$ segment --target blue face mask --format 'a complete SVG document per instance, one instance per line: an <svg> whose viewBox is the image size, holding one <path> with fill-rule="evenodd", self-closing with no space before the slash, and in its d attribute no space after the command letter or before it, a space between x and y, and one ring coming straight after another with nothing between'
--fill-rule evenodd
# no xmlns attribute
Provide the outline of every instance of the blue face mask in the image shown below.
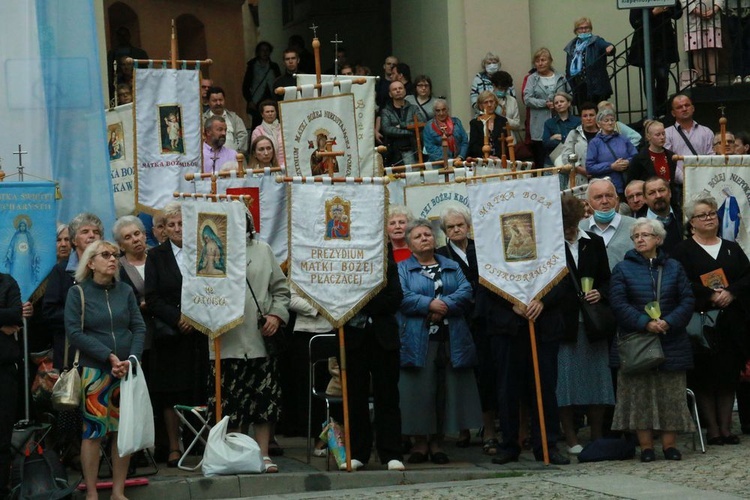
<svg viewBox="0 0 750 500"><path fill-rule="evenodd" d="M594 210L594 216L595 222L599 223L606 224L610 223L614 218L616 214L614 208L604 211Z"/></svg>
<svg viewBox="0 0 750 500"><path fill-rule="evenodd" d="M591 38L592 34L591 32L586 32L582 33L579 33L577 36L579 39L584 40Z"/></svg>
<svg viewBox="0 0 750 500"><path fill-rule="evenodd" d="M499 91L499 90L495 92L495 93L497 97L502 98L506 96L506 92L504 91Z"/></svg>

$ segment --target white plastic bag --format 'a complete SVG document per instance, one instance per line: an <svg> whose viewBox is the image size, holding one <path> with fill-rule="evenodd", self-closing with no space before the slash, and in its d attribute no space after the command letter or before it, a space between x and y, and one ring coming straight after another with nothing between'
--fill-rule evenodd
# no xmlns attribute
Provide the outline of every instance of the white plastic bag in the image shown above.
<svg viewBox="0 0 750 500"><path fill-rule="evenodd" d="M135 356L129 356L130 365L127 376L122 379L120 387L120 417L117 443L118 447L118 454L122 457L136 452L140 450L154 446L154 416L147 386L141 365Z"/></svg>
<svg viewBox="0 0 750 500"><path fill-rule="evenodd" d="M247 435L235 432L227 433L227 429L229 422L229 417L225 416L219 423L210 430L205 449L202 464L202 469L204 476L210 476L226 474L255 473L261 473L264 467L260 447L254 439Z"/></svg>

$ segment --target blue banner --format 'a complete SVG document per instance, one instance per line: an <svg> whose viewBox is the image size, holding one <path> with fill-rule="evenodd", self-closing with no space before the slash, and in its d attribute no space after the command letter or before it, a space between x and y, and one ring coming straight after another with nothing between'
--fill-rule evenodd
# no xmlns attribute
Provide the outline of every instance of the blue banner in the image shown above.
<svg viewBox="0 0 750 500"><path fill-rule="evenodd" d="M0 187L0 247L1 269L14 277L20 286L22 301L28 301L56 263L56 215L55 184L48 182L1 182Z"/></svg>

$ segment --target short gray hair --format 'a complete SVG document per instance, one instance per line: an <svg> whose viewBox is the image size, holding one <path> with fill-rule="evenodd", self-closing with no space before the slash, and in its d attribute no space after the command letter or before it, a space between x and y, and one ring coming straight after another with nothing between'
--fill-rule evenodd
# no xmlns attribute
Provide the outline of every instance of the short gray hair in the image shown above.
<svg viewBox="0 0 750 500"><path fill-rule="evenodd" d="M446 110L450 111L450 107L446 99L442 98L438 98L434 100L433 108L439 104L441 104L445 105L446 109Z"/></svg>
<svg viewBox="0 0 750 500"><path fill-rule="evenodd" d="M594 178L590 179L587 185L586 192L587 200L590 200L589 192L591 187L595 184L603 182L607 183L615 193L615 196L617 193L616 188L612 181L611 181L609 177L604 177L602 178Z"/></svg>
<svg viewBox="0 0 750 500"><path fill-rule="evenodd" d="M661 240L659 246L663 243L667 233L663 225L659 220L655 219L651 219L644 217L642 217L637 219L631 228L630 233L631 238L635 234L640 227L647 226L651 231L654 234Z"/></svg>
<svg viewBox="0 0 750 500"><path fill-rule="evenodd" d="M605 117L611 116L616 119L615 112L610 109L606 109L606 108L599 111L598 112L596 116L596 122L598 122L602 121Z"/></svg>
<svg viewBox="0 0 750 500"><path fill-rule="evenodd" d="M222 116L212 115L204 121L204 130L206 130L212 127L215 122L220 122L226 124L226 120Z"/></svg>
<svg viewBox="0 0 750 500"><path fill-rule="evenodd" d="M101 236L103 236L103 224L100 218L94 214L89 212L84 212L75 216L70 222L68 226L71 245L75 248L75 239L77 231L84 226L96 226L99 230Z"/></svg>
<svg viewBox="0 0 750 500"><path fill-rule="evenodd" d="M138 217L131 215L126 215L119 218L115 223L112 230L113 236L117 243L122 243L122 237L120 233L124 227L131 225L135 225L142 233L146 233L145 227L142 221Z"/></svg>
<svg viewBox="0 0 750 500"><path fill-rule="evenodd" d="M90 244L83 253L76 269L74 277L78 283L90 278L93 273L91 269L88 266L89 263L97 253L105 250L100 249L105 246L111 248L113 252L119 252L119 246L112 242L104 240L97 240ZM119 279L119 273L115 272L115 279Z"/></svg>
<svg viewBox="0 0 750 500"><path fill-rule="evenodd" d="M408 244L411 231L419 227L424 227L428 228L432 233L433 229L429 220L420 218L420 219L413 220L408 223L406 227L405 234L405 238Z"/></svg>
<svg viewBox="0 0 750 500"><path fill-rule="evenodd" d="M695 212L697 205L702 204L709 206L713 210L718 210L718 204L716 200L713 196L707 195L697 195L686 202L683 208L684 215L687 220L691 220L695 214Z"/></svg>
<svg viewBox="0 0 750 500"><path fill-rule="evenodd" d="M414 217L410 209L404 205L394 204L396 205L390 205L388 215L388 220L396 216L405 216L407 220L407 223L413 221Z"/></svg>
<svg viewBox="0 0 750 500"><path fill-rule="evenodd" d="M441 219L441 228L447 235L446 222L446 218L453 216L462 216L467 226L471 226L472 222L471 215L469 211L465 206L461 205L451 205L442 210L440 217Z"/></svg>
<svg viewBox="0 0 750 500"><path fill-rule="evenodd" d="M61 223L57 225L56 234L57 237L59 237L62 232L69 229L69 227L67 224L63 224Z"/></svg>
<svg viewBox="0 0 750 500"><path fill-rule="evenodd" d="M162 211L163 216L165 220L174 217L178 216L182 216L182 210L181 203L177 201L172 201L166 205Z"/></svg>

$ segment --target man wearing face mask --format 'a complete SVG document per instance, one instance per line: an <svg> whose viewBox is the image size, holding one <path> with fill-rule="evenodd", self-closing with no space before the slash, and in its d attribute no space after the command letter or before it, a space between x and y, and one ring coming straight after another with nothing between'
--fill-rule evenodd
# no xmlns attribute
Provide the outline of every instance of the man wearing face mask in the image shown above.
<svg viewBox="0 0 750 500"><path fill-rule="evenodd" d="M584 219L579 223L579 228L586 231L590 231L604 239L609 262L610 270L614 268L616 264L623 260L625 253L633 247L630 238L630 230L636 220L631 217L623 216L617 212L619 201L614 184L607 178L594 178L589 182L587 190L587 199L589 204L594 211L594 215L588 219Z"/></svg>

